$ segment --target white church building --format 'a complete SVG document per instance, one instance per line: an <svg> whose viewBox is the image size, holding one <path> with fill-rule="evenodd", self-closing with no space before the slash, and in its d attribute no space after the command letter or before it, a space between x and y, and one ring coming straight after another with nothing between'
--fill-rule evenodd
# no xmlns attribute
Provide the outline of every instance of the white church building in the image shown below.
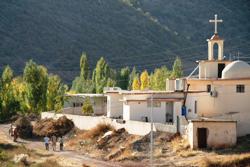
<svg viewBox="0 0 250 167"><path fill-rule="evenodd" d="M166 91L125 91L118 88L110 88L103 91L107 97L107 117L123 119L125 121L133 120L146 122L150 120L151 103L153 105L153 121L156 123L171 124L176 131L187 137L190 144L191 148L202 148L211 147L215 148L232 146L236 144L238 136L243 136L250 133L250 65L245 62L238 60L236 61L226 60L223 53L224 47L224 40L218 35L217 24L223 20L218 20L216 14L215 19L209 21L215 23L215 31L213 36L207 40L208 44L208 59L198 61L198 75L192 75L192 73L187 77L174 80L167 80L166 85ZM218 45L218 53L214 53L214 45Z"/></svg>

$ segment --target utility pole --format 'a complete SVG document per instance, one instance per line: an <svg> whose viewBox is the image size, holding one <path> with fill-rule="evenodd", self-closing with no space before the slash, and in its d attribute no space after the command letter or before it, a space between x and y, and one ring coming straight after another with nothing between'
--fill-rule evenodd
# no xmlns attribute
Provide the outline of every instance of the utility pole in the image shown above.
<svg viewBox="0 0 250 167"><path fill-rule="evenodd" d="M151 95L151 110L150 114L151 126L150 141L150 166L153 167L153 92Z"/></svg>

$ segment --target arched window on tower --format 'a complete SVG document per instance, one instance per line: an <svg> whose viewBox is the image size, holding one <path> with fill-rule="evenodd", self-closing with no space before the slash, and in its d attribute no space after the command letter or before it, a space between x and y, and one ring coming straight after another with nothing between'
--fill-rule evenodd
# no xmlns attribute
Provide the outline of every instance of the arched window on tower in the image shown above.
<svg viewBox="0 0 250 167"><path fill-rule="evenodd" d="M213 55L214 59L218 59L219 51L219 47L218 43L214 43L213 48Z"/></svg>

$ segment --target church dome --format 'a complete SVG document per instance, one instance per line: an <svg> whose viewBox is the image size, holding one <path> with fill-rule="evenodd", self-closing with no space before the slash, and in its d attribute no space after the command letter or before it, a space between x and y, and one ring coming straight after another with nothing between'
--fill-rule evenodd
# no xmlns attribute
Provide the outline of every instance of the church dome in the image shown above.
<svg viewBox="0 0 250 167"><path fill-rule="evenodd" d="M246 78L250 78L250 65L247 63L243 61L237 60L239 61L234 61L226 66L222 72L222 79L229 79Z"/></svg>

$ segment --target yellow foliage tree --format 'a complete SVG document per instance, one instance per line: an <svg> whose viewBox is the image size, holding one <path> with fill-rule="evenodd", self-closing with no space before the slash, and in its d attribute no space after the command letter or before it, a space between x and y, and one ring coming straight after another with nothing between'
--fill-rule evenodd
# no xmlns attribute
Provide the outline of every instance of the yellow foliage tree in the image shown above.
<svg viewBox="0 0 250 167"><path fill-rule="evenodd" d="M143 90L150 88L149 87L149 75L147 71L148 70L145 70L141 73L140 78L141 84L140 89Z"/></svg>
<svg viewBox="0 0 250 167"><path fill-rule="evenodd" d="M140 82L138 76L134 77L132 85L132 89L135 90L140 90Z"/></svg>

